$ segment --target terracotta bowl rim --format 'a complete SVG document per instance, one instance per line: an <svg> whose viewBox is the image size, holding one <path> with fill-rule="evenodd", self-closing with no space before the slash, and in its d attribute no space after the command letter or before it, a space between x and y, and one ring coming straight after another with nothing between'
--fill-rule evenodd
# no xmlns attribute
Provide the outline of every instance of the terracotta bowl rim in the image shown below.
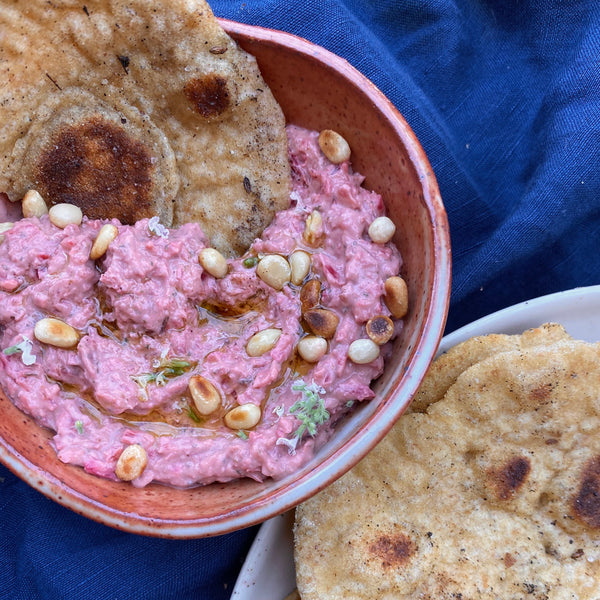
<svg viewBox="0 0 600 600"><path fill-rule="evenodd" d="M293 34L264 27L218 18L221 25L234 38L240 36L250 41L280 45L325 64L365 91L388 121L395 124L396 131L405 146L411 162L422 183L424 197L433 230L435 274L422 334L414 351L414 359L405 366L408 376L402 380L402 394L395 393L393 399L384 407L387 419L377 419L375 423L368 422L361 432L360 443L349 440L320 464L318 470L302 477L291 486L282 487L256 501L241 503L239 508L218 516L180 520L153 519L129 512L123 512L95 501L46 472L0 439L0 460L14 473L43 494L77 513L104 524L126 532L166 538L190 539L224 534L260 523L292 508L328 485L352 467L383 438L398 417L406 410L435 354L443 334L449 307L451 282L451 257L449 227L436 179L425 153L412 130L402 115L374 84L346 60L324 48Z"/></svg>

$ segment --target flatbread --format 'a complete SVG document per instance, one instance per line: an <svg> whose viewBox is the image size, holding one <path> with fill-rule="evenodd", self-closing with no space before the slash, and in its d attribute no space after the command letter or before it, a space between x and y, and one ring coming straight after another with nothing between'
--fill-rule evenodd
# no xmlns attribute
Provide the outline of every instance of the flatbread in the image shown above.
<svg viewBox="0 0 600 600"><path fill-rule="evenodd" d="M349 473L297 509L294 537L298 589L303 600L370 599L474 599L597 600L600 580L600 345L565 339L548 344L494 353L464 368L442 397L423 413L405 414L381 443Z"/></svg>
<svg viewBox="0 0 600 600"><path fill-rule="evenodd" d="M290 179L284 115L264 81L254 58L241 50L223 30L204 0L92 0L88 1L4 0L0 1L0 189L16 202L31 188L37 189L49 203L68 202L78 204L89 218L118 218L128 225L141 218L158 215L163 225L171 226L190 221L200 221L213 246L229 255L242 253L271 220L276 211L288 207Z"/></svg>
<svg viewBox="0 0 600 600"><path fill-rule="evenodd" d="M409 412L424 412L429 405L441 399L460 373L470 366L496 353L533 347L547 345L560 340L571 338L563 326L557 323L545 323L538 327L529 329L521 334L510 335L506 334L491 334L472 337L454 346L435 360L408 409Z"/></svg>

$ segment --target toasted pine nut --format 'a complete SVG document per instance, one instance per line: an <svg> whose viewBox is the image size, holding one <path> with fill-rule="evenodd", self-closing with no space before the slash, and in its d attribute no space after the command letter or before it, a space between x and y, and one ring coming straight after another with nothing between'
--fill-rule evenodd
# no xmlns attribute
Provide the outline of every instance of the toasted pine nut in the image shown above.
<svg viewBox="0 0 600 600"><path fill-rule="evenodd" d="M97 235L90 251L90 259L96 260L105 254L109 246L118 234L118 230L116 226L111 224L106 224L102 226Z"/></svg>
<svg viewBox="0 0 600 600"><path fill-rule="evenodd" d="M66 203L60 203L51 207L48 214L51 222L56 226L63 229L69 225L72 224L80 225L83 217L81 209L77 205Z"/></svg>
<svg viewBox="0 0 600 600"><path fill-rule="evenodd" d="M318 210L314 209L307 218L305 224L305 229L303 233L303 239L310 245L316 247L322 243L324 236L322 216Z"/></svg>
<svg viewBox="0 0 600 600"><path fill-rule="evenodd" d="M28 190L22 200L22 211L24 217L40 217L45 214L48 214L48 209L46 203L41 195L35 190Z"/></svg>
<svg viewBox="0 0 600 600"><path fill-rule="evenodd" d="M327 341L321 337L309 335L303 338L298 342L297 347L298 354L306 361L310 363L316 362L326 354L328 346Z"/></svg>
<svg viewBox="0 0 600 600"><path fill-rule="evenodd" d="M74 328L63 321L50 317L46 317L36 322L34 329L34 334L37 340L46 344L62 348L71 348L77 345L79 338L79 334Z"/></svg>
<svg viewBox="0 0 600 600"><path fill-rule="evenodd" d="M236 407L231 410L225 415L224 420L225 424L228 428L237 430L244 429L249 429L257 425L261 417L261 410L259 406L251 403L247 403Z"/></svg>
<svg viewBox="0 0 600 600"><path fill-rule="evenodd" d="M394 326L393 322L389 317L382 315L378 315L369 320L366 325L366 331L369 338L379 345L384 344L390 340L394 331Z"/></svg>
<svg viewBox="0 0 600 600"><path fill-rule="evenodd" d="M316 308L306 311L303 315L304 321L311 332L315 335L327 339L331 339L335 334L339 321L339 317L331 310L320 308Z"/></svg>
<svg viewBox="0 0 600 600"><path fill-rule="evenodd" d="M338 164L344 162L350 158L351 151L348 142L338 133L332 130L324 130L320 132L318 140L320 148L331 163Z"/></svg>
<svg viewBox="0 0 600 600"><path fill-rule="evenodd" d="M291 282L295 285L300 285L305 279L309 272L311 264L311 259L310 254L302 250L297 250L292 253L289 259L291 270Z"/></svg>
<svg viewBox="0 0 600 600"><path fill-rule="evenodd" d="M396 228L392 220L385 216L381 216L373 220L368 229L369 236L374 243L384 244L390 241L395 234Z"/></svg>
<svg viewBox="0 0 600 600"><path fill-rule="evenodd" d="M258 332L249 339L246 345L246 351L249 356L254 357L259 357L274 348L282 332L280 329L273 328L269 328Z"/></svg>
<svg viewBox="0 0 600 600"><path fill-rule="evenodd" d="M2 222L4 223L0 223L0 244L4 240L5 236L1 235L12 228L14 224L11 222Z"/></svg>
<svg viewBox="0 0 600 600"><path fill-rule="evenodd" d="M116 466L115 473L118 478L124 481L131 481L141 475L147 464L148 459L146 450L139 444L131 444L126 447L120 455Z"/></svg>
<svg viewBox="0 0 600 600"><path fill-rule="evenodd" d="M198 259L200 264L203 268L205 270L214 277L218 279L225 277L228 270L227 260L219 251L213 248L204 248L200 253Z"/></svg>
<svg viewBox="0 0 600 600"><path fill-rule="evenodd" d="M215 385L202 376L197 375L190 378L188 388L192 397L196 411L201 415L208 416L218 409L221 404L221 396Z"/></svg>
<svg viewBox="0 0 600 600"><path fill-rule="evenodd" d="M357 339L351 343L348 349L348 356L353 363L360 364L366 364L375 360L380 354L379 347L373 340L364 338L366 339Z"/></svg>
<svg viewBox="0 0 600 600"><path fill-rule="evenodd" d="M317 306L320 302L321 288L321 282L317 279L311 279L305 283L300 292L301 309L303 313Z"/></svg>
<svg viewBox="0 0 600 600"><path fill-rule="evenodd" d="M393 317L397 319L403 318L406 314L408 310L408 292L405 280L399 276L394 276L387 279L384 284L385 292L384 299L385 303Z"/></svg>
<svg viewBox="0 0 600 600"><path fill-rule="evenodd" d="M291 268L289 262L283 257L276 254L264 256L259 262L256 268L256 275L267 284L277 290L281 290L285 284L289 282L291 275Z"/></svg>

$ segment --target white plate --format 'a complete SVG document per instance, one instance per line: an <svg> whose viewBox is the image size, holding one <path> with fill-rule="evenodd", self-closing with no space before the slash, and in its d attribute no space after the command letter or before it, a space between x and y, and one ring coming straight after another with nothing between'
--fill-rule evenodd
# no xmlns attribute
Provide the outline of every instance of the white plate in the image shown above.
<svg viewBox="0 0 600 600"><path fill-rule="evenodd" d="M556 293L518 304L477 320L444 337L440 344L438 354L471 337L491 333L515 334L547 322L561 323L572 337L592 342L600 340L600 285ZM293 561L293 539L292 535L293 511L263 523L248 554L231 596L231 600L283 600L295 587L295 573Z"/></svg>

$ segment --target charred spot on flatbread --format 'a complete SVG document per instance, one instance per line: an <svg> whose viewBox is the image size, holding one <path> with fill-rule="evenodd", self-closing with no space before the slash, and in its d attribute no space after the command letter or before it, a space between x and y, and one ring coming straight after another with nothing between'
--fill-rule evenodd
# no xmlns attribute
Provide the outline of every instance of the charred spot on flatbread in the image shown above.
<svg viewBox="0 0 600 600"><path fill-rule="evenodd" d="M231 100L229 91L227 81L224 77L214 74L206 74L204 76L192 79L186 83L183 90L186 97L193 107L196 112L207 119L217 117L226 112L230 105Z"/></svg>
<svg viewBox="0 0 600 600"><path fill-rule="evenodd" d="M488 486L493 490L497 498L501 500L506 500L514 496L523 485L531 469L531 464L529 458L522 456L514 456L505 463L499 466L489 468L486 473Z"/></svg>
<svg viewBox="0 0 600 600"><path fill-rule="evenodd" d="M96 116L88 120L64 127L55 135L39 157L35 170L36 189L53 204L64 202L78 205L88 217L94 219L103 219L110 215L118 215L121 222L130 225L143 218L150 218L157 212L152 202L153 170L152 159L143 143L130 137L124 130Z"/></svg>
<svg viewBox="0 0 600 600"><path fill-rule="evenodd" d="M574 515L586 525L592 528L600 530L600 456L595 456L588 461L582 470L580 483L576 494L572 502L572 507Z"/></svg>
<svg viewBox="0 0 600 600"><path fill-rule="evenodd" d="M368 549L371 556L380 561L383 568L398 568L405 564L415 554L416 548L415 542L408 536L401 532L384 533L376 538L373 542L369 544Z"/></svg>
<svg viewBox="0 0 600 600"><path fill-rule="evenodd" d="M284 115L261 75L257 62L227 35L204 0L89 0L82 11L80 5L35 0L6 4L0 14L2 57L0 64L0 188L13 201L20 200L29 189L38 188L49 204L67 201L78 204L89 218L117 218L127 224L142 217L158 215L162 224L169 227L199 221L211 244L228 256L241 255L271 221L276 212L289 207L290 171Z"/></svg>

